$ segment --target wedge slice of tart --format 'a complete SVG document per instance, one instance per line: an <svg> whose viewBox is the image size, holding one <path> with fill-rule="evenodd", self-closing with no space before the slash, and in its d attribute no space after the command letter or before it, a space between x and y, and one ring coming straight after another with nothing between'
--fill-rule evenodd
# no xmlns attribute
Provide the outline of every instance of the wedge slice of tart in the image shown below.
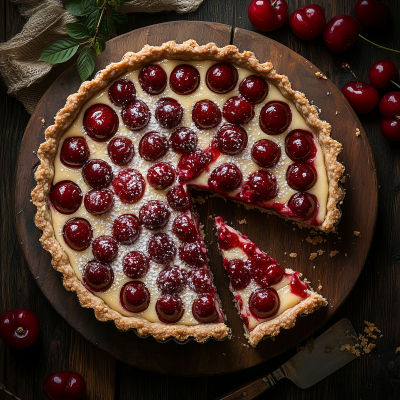
<svg viewBox="0 0 400 400"><path fill-rule="evenodd" d="M261 250L246 236L226 224L220 216L215 218L219 244L225 269L229 272L230 280L230 288L235 298L237 308L243 321L246 336L250 344L255 347L263 338L277 336L281 329L289 329L294 327L298 315L311 313L323 306L327 305L327 300L311 289L306 282L302 281L300 273L288 269L284 270L277 261Z"/></svg>

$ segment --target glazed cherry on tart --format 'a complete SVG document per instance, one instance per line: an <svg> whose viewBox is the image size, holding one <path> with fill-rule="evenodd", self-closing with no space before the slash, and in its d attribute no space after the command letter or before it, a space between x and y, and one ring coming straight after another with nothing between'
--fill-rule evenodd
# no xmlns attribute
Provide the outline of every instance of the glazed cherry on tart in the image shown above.
<svg viewBox="0 0 400 400"><path fill-rule="evenodd" d="M355 18L348 15L343 14L337 16L333 18L329 21L324 29L323 34L323 40L325 44L331 51L336 52L343 52L349 49L354 45L357 40L359 33L359 27L358 23Z"/></svg>
<svg viewBox="0 0 400 400"><path fill-rule="evenodd" d="M192 113L192 117L193 121L197 127L197 128L202 129L210 129L215 127L221 122L222 116L221 112L219 108L215 103L210 100L200 100L193 106Z"/></svg>
<svg viewBox="0 0 400 400"><path fill-rule="evenodd" d="M289 186L296 190L300 191L304 191L310 189L316 183L317 177L317 173L315 169L311 164L298 162L290 165L287 170L286 177Z"/></svg>
<svg viewBox="0 0 400 400"><path fill-rule="evenodd" d="M255 28L259 30L264 32L271 31L275 30L281 27L285 22L287 20L289 11L288 6L285 0L252 0L249 6L248 11L248 16L250 21Z"/></svg>
<svg viewBox="0 0 400 400"><path fill-rule="evenodd" d="M96 259L102 262L107 263L111 263L116 257L118 253L118 245L116 240L112 236L108 236L104 235L96 238L92 244L92 252Z"/></svg>
<svg viewBox="0 0 400 400"><path fill-rule="evenodd" d="M134 313L138 313L144 311L148 308L150 301L150 295L149 291L144 283L140 281L132 281L125 284L121 289L121 293L120 297L122 306L129 311Z"/></svg>
<svg viewBox="0 0 400 400"><path fill-rule="evenodd" d="M228 250L234 247L238 244L239 240L239 237L224 226L222 226L218 228L218 235L219 243L221 250Z"/></svg>
<svg viewBox="0 0 400 400"><path fill-rule="evenodd" d="M214 92L221 94L227 93L235 88L236 84L238 80L238 73L236 68L232 64L226 63L217 63L209 68L206 74L206 83L209 89Z"/></svg>
<svg viewBox="0 0 400 400"><path fill-rule="evenodd" d="M293 195L288 202L288 206L293 213L298 217L303 220L307 220L313 217L317 210L317 201L314 195L308 193L300 192Z"/></svg>
<svg viewBox="0 0 400 400"><path fill-rule="evenodd" d="M251 278L250 271L245 265L245 263L241 260L233 260L229 262L227 269L229 273L232 286L236 290L240 290L246 288L250 282Z"/></svg>
<svg viewBox="0 0 400 400"><path fill-rule="evenodd" d="M249 302L249 306L251 311L256 317L264 319L273 317L277 313L279 309L280 303L279 297L275 289L271 288L267 288L258 290L251 295Z"/></svg>
<svg viewBox="0 0 400 400"><path fill-rule="evenodd" d="M297 37L303 40L310 40L314 39L322 33L325 27L326 23L325 15L324 11L322 7L316 4L311 4L298 9L291 14L289 21L291 29L295 33Z"/></svg>
<svg viewBox="0 0 400 400"><path fill-rule="evenodd" d="M62 163L66 166L70 168L80 168L86 163L89 158L90 154L89 148L86 141L83 137L68 137L63 143L60 154L60 158Z"/></svg>
<svg viewBox="0 0 400 400"><path fill-rule="evenodd" d="M134 147L133 142L129 138L123 137L117 137L112 139L109 143L107 148L109 156L113 163L119 166L127 165L132 161L134 154Z"/></svg>
<svg viewBox="0 0 400 400"><path fill-rule="evenodd" d="M168 222L170 216L170 212L165 202L157 200L149 201L142 206L139 213L139 217L140 223L148 229L153 230L158 230L163 228Z"/></svg>
<svg viewBox="0 0 400 400"><path fill-rule="evenodd" d="M140 172L135 169L131 168L127 168L119 171L113 182L113 188L115 192L123 203L135 203L139 201L143 196L145 189L146 184L144 179Z"/></svg>
<svg viewBox="0 0 400 400"><path fill-rule="evenodd" d="M108 187L111 183L113 179L113 174L111 166L105 161L100 159L92 159L87 162L84 166L82 170L82 174L84 179L87 184L93 188L99 189Z"/></svg>
<svg viewBox="0 0 400 400"><path fill-rule="evenodd" d="M176 249L175 245L170 236L164 233L160 233L153 236L150 240L148 244L148 253L151 259L157 263L162 264L168 264L174 260L176 253Z"/></svg>
<svg viewBox="0 0 400 400"><path fill-rule="evenodd" d="M124 256L123 261L123 271L125 275L131 279L138 279L144 277L147 273L149 269L150 265L150 260L146 255L141 252L137 251L131 251Z"/></svg>
<svg viewBox="0 0 400 400"><path fill-rule="evenodd" d="M269 89L267 82L263 78L256 75L252 75L245 78L241 83L239 87L239 91L240 95L253 104L257 104L262 102L266 97L268 93Z"/></svg>
<svg viewBox="0 0 400 400"><path fill-rule="evenodd" d="M183 317L184 309L180 297L175 294L166 293L161 296L157 301L156 306L156 311L159 318L161 322L168 323L174 323L179 321Z"/></svg>
<svg viewBox="0 0 400 400"><path fill-rule="evenodd" d="M85 195L84 202L85 207L88 212L94 215L101 215L109 211L112 207L114 203L114 197L112 191L108 189L92 189Z"/></svg>
<svg viewBox="0 0 400 400"><path fill-rule="evenodd" d="M291 292L295 294L300 297L305 298L307 297L307 283L300 280L298 271L292 275L291 283L290 281Z"/></svg>
<svg viewBox="0 0 400 400"><path fill-rule="evenodd" d="M134 243L138 238L140 234L141 230L139 219L135 215L131 214L123 214L118 217L114 222L112 228L113 236L119 243L127 245Z"/></svg>
<svg viewBox="0 0 400 400"><path fill-rule="evenodd" d="M187 214L183 214L176 217L173 224L172 229L173 233L183 242L192 242L196 240L198 236L198 233L194 222Z"/></svg>
<svg viewBox="0 0 400 400"><path fill-rule="evenodd" d="M356 18L361 24L367 28L380 28L386 25L390 18L390 10L387 5L376 0L358 0L354 7L354 13Z"/></svg>
<svg viewBox="0 0 400 400"><path fill-rule="evenodd" d="M194 152L190 154L186 154L181 157L178 163L178 168L180 180L181 182L185 182L198 177L202 172L214 159L214 155L211 151L207 150L201 150L199 149Z"/></svg>
<svg viewBox="0 0 400 400"><path fill-rule="evenodd" d="M198 139L197 135L189 128L183 127L175 130L172 134L169 140L170 145L173 151L182 154L189 154L195 151L197 145Z"/></svg>
<svg viewBox="0 0 400 400"><path fill-rule="evenodd" d="M169 82L172 90L176 93L182 95L187 95L192 93L197 90L200 83L200 76L198 70L194 67L188 64L180 64L174 68L170 76Z"/></svg>
<svg viewBox="0 0 400 400"><path fill-rule="evenodd" d="M208 293L204 293L198 295L198 296L193 303L192 308L192 313L196 320L202 323L210 323L216 321L218 318L218 313L215 304L215 300L213 295Z"/></svg>
<svg viewBox="0 0 400 400"><path fill-rule="evenodd" d="M305 130L299 129L295 129L288 134L285 139L285 150L290 159L294 161L306 161L310 159L314 155L315 151L315 147L313 143L313 136L311 132Z"/></svg>
<svg viewBox="0 0 400 400"><path fill-rule="evenodd" d="M124 106L121 113L122 120L127 128L133 131L137 131L142 129L146 127L150 120L150 112L148 107L143 101L139 100L134 100Z"/></svg>
<svg viewBox="0 0 400 400"><path fill-rule="evenodd" d="M118 117L116 113L110 106L103 104L94 104L86 110L83 119L83 126L85 130L89 137L95 141L99 142L103 142L107 141L113 137L117 131L119 125L119 121Z"/></svg>
<svg viewBox="0 0 400 400"><path fill-rule="evenodd" d="M223 108L223 117L229 122L236 124L245 124L249 122L254 116L254 108L252 104L247 100L242 97L238 96L230 98L224 105Z"/></svg>
<svg viewBox="0 0 400 400"><path fill-rule="evenodd" d="M126 104L135 99L136 95L136 90L133 82L126 78L122 78L115 81L110 87L108 93L110 99L113 104L117 106L122 106Z"/></svg>
<svg viewBox="0 0 400 400"><path fill-rule="evenodd" d="M195 242L193 243L186 243L182 245L179 249L179 257L183 262L189 266L194 267L200 267L206 264L207 259L206 254L207 250L202 247L199 243Z"/></svg>
<svg viewBox="0 0 400 400"><path fill-rule="evenodd" d="M259 121L261 129L267 134L272 135L277 135L283 133L289 126L292 120L292 114L289 106L287 103L280 101L271 101L264 105L260 113Z"/></svg>
<svg viewBox="0 0 400 400"><path fill-rule="evenodd" d="M86 219L80 218L72 218L66 222L63 228L63 233L64 239L68 246L74 250L78 251L82 251L89 247L92 237L92 228L90 224Z"/></svg>
<svg viewBox="0 0 400 400"><path fill-rule="evenodd" d="M155 189L159 190L163 190L170 186L174 183L175 179L175 170L171 164L163 162L154 165L150 168L147 174L147 180L150 186L151 186Z"/></svg>
<svg viewBox="0 0 400 400"><path fill-rule="evenodd" d="M51 189L50 194L50 199L52 204L56 209L58 211L63 214L72 214L78 210L81 205L82 201L82 193L78 185L71 181L60 181L54 185Z"/></svg>
<svg viewBox="0 0 400 400"><path fill-rule="evenodd" d="M224 154L231 155L239 154L246 147L248 139L246 131L241 127L237 125L229 124L225 124L220 127L214 139L214 143L219 150Z"/></svg>
<svg viewBox="0 0 400 400"><path fill-rule="evenodd" d="M242 181L242 174L239 168L235 164L231 163L225 163L215 168L210 175L208 181L208 185L211 190L218 192L228 192L238 189Z"/></svg>
<svg viewBox="0 0 400 400"><path fill-rule="evenodd" d="M278 162L281 156L281 150L279 146L275 143L267 139L263 139L256 142L255 143L252 148L251 155L254 162L261 167L268 168L275 166Z"/></svg>
<svg viewBox="0 0 400 400"><path fill-rule="evenodd" d="M267 200L271 199L275 197L277 193L277 184L275 175L268 171L260 170L253 173L249 176L248 182L251 189L256 196L262 199Z"/></svg>
<svg viewBox="0 0 400 400"><path fill-rule="evenodd" d="M167 201L171 208L177 211L186 211L190 208L191 204L190 198L187 192L184 187L180 185L177 185L173 187L167 192Z"/></svg>
<svg viewBox="0 0 400 400"><path fill-rule="evenodd" d="M381 90L387 88L397 76L397 68L395 64L389 60L380 60L372 65L369 71L368 77L371 84L373 86L377 89Z"/></svg>
<svg viewBox="0 0 400 400"><path fill-rule="evenodd" d="M106 264L96 260L92 260L86 264L83 276L83 282L93 290L99 292L103 292L108 290L111 286L113 282L114 278L114 273L111 267Z"/></svg>
<svg viewBox="0 0 400 400"><path fill-rule="evenodd" d="M278 283L284 275L284 270L278 265L274 263L270 264L270 262L256 262L252 265L252 269L251 273L253 278L260 286L265 287ZM252 262L252 260L249 261Z"/></svg>
<svg viewBox="0 0 400 400"><path fill-rule="evenodd" d="M141 138L139 145L139 153L141 157L147 161L154 161L163 156L167 153L168 149L168 142L165 136L157 132L153 131L148 133Z"/></svg>
<svg viewBox="0 0 400 400"><path fill-rule="evenodd" d="M139 82L143 90L147 93L151 95L156 95L161 93L165 90L167 83L167 75L165 71L160 65L151 64L143 67L139 74Z"/></svg>
<svg viewBox="0 0 400 400"><path fill-rule="evenodd" d="M187 272L184 270L175 266L171 266L162 270L158 276L157 281L157 285L161 292L164 293L176 294L183 291L187 283Z"/></svg>
<svg viewBox="0 0 400 400"><path fill-rule="evenodd" d="M198 293L207 293L214 292L215 288L211 279L210 275L209 270L204 268L198 269L196 268L189 271L188 278L188 283L191 289Z"/></svg>
<svg viewBox="0 0 400 400"><path fill-rule="evenodd" d="M157 101L156 105L155 116L158 122L162 127L170 129L174 127L180 123L182 119L183 115L183 108L179 102L172 98L162 98Z"/></svg>
<svg viewBox="0 0 400 400"><path fill-rule="evenodd" d="M85 394L86 386L84 378L79 374L75 372L59 371L51 374L46 378L43 385L43 389L46 396L49 400L78 400L82 399Z"/></svg>

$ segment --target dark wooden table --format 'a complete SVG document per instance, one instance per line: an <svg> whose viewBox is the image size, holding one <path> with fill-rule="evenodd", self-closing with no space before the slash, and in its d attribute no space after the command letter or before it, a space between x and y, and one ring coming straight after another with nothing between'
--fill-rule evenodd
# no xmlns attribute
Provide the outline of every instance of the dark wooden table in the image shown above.
<svg viewBox="0 0 400 400"><path fill-rule="evenodd" d="M0 381L23 400L44 398L42 383L47 375L56 370L75 370L85 377L87 384L87 399L212 399L259 375L278 366L292 356L294 352L283 355L265 364L243 372L224 376L187 378L160 375L136 369L115 360L85 340L64 322L41 293L29 271L18 243L13 220L13 178L18 150L29 116L20 103L7 93L3 83L0 88L0 192L1 196L0 211L1 228L0 247L0 312L15 308L30 308L38 314L41 324L40 342L27 351L19 352L0 344ZM364 320L374 322L382 331L383 337L377 340L377 347L371 353L352 363L309 390L301 390L287 380L267 395L269 399L289 398L294 399L394 399L400 397L400 354L395 351L400 345L400 280L399 276L400 258L400 145L387 142L379 133L380 113L376 110L360 118L369 138L374 153L380 187L380 204L375 237L370 255L358 283L331 323L347 316L352 321L357 331L362 333ZM390 59L400 66L400 55L375 48L360 40L352 50L343 54L333 54L324 46L321 38L308 42L298 41L287 23L279 30L267 35L294 50L312 62L341 88L351 77L340 72L341 61L350 60L360 80L367 80L368 70L372 63L384 58ZM166 13L129 15L129 23L123 32L157 23L176 20L200 20L218 22L253 30L247 16L247 7L250 0L206 0L196 13L185 15ZM392 8L392 23L379 32L364 32L368 37L385 46L400 49L400 1L384 0ZM15 5L5 0L0 0L0 40L7 40L19 32L24 23ZM327 18L344 13L353 14L354 0L313 0L325 8ZM290 11L309 3L304 0L289 0ZM346 183L347 190L352 190L351 181L358 178L351 176ZM0 392L0 400L9 398ZM193 364L197 360L187 360Z"/></svg>

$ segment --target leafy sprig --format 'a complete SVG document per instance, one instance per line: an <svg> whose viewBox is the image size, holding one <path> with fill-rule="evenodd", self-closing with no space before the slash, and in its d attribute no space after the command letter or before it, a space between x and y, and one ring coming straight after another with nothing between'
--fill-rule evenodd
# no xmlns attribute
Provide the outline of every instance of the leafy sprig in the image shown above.
<svg viewBox="0 0 400 400"><path fill-rule="evenodd" d="M95 66L95 57L104 51L106 47L106 39L112 36L116 33L116 29L127 23L128 19L127 15L116 10L116 6L121 5L132 0L68 0L65 6L70 13L74 15L76 22L67 24L66 25L67 32L70 37L57 40L45 48L40 56L39 60L55 64L66 62L76 54L80 47L81 51L77 59L77 69L82 81L85 81L93 73Z"/></svg>

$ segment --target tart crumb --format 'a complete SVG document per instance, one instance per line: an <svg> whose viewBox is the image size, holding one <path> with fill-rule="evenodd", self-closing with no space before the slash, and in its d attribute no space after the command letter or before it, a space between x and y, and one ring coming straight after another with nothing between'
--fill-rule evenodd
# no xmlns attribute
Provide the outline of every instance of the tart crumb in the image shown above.
<svg viewBox="0 0 400 400"><path fill-rule="evenodd" d="M323 241L323 240L322 236L316 236L312 238L309 235L306 239L306 241L312 244L312 245L316 245L318 243L322 243Z"/></svg>
<svg viewBox="0 0 400 400"><path fill-rule="evenodd" d="M247 221L245 217L244 219L240 220L238 220L238 222L240 225L243 224L247 224Z"/></svg>
<svg viewBox="0 0 400 400"><path fill-rule="evenodd" d="M395 353L400 352L400 347L398 347L397 349L396 347Z"/></svg>
<svg viewBox="0 0 400 400"><path fill-rule="evenodd" d="M297 257L297 253L291 253L288 255L292 258L296 258Z"/></svg>
<svg viewBox="0 0 400 400"><path fill-rule="evenodd" d="M323 255L323 254L325 251L321 249L320 249L318 250L317 251L318 255Z"/></svg>
<svg viewBox="0 0 400 400"><path fill-rule="evenodd" d="M321 291L322 289L322 287L321 283L320 283L317 289L317 291Z"/></svg>
<svg viewBox="0 0 400 400"><path fill-rule="evenodd" d="M309 258L310 260L314 260L317 256L319 254L315 253L311 253Z"/></svg>
<svg viewBox="0 0 400 400"><path fill-rule="evenodd" d="M316 72L315 74L320 80L321 78L326 80L327 78L325 75L320 72Z"/></svg>
<svg viewBox="0 0 400 400"><path fill-rule="evenodd" d="M311 354L314 349L314 343L315 339L313 338L312 338L306 342L305 346L298 346L297 348L297 352L308 350L309 354Z"/></svg>
<svg viewBox="0 0 400 400"><path fill-rule="evenodd" d="M352 346L349 344L345 344L340 347L341 352L342 351L344 351L350 354L354 354L358 357L360 357L361 353L360 352L356 347L357 345Z"/></svg>
<svg viewBox="0 0 400 400"><path fill-rule="evenodd" d="M355 236L359 237L361 233L358 231L354 231L354 236Z"/></svg>
<svg viewBox="0 0 400 400"><path fill-rule="evenodd" d="M345 183L346 177L347 176L343 176L340 180L341 183Z"/></svg>
<svg viewBox="0 0 400 400"><path fill-rule="evenodd" d="M339 254L339 251L335 250L333 251L331 251L329 255L331 256L329 257L333 257L338 254Z"/></svg>
<svg viewBox="0 0 400 400"><path fill-rule="evenodd" d="M327 356L330 356L332 352L333 349L337 349L338 348L334 345L336 344L334 344L326 346L324 351Z"/></svg>
<svg viewBox="0 0 400 400"><path fill-rule="evenodd" d="M361 134L361 133L358 127L356 130L356 135L358 138Z"/></svg>

